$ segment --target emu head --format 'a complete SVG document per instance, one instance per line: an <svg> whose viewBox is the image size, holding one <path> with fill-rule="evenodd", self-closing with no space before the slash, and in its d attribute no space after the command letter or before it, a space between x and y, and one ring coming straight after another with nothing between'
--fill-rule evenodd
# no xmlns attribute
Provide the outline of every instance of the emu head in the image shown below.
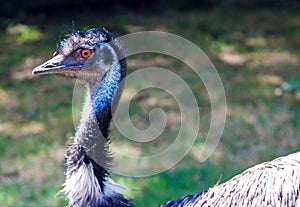
<svg viewBox="0 0 300 207"><path fill-rule="evenodd" d="M122 61L123 57L122 48L119 42L113 39L106 29L91 29L86 31L74 31L64 40L59 43L57 49L54 54L54 57L34 69L32 73L35 74L57 74L80 79L92 85L96 85L96 82L100 82L104 74L117 64L121 65L120 69L126 68L125 62ZM124 72L121 72L121 79L125 76Z"/></svg>

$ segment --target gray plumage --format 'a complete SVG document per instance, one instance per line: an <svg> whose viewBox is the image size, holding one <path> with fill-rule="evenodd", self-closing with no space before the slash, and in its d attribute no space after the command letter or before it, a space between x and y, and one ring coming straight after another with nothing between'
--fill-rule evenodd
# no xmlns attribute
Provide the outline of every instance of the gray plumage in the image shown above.
<svg viewBox="0 0 300 207"><path fill-rule="evenodd" d="M252 207L293 207L300 206L300 200L299 196L300 190L300 152L298 152L293 154L275 159L269 162L265 162L248 169L224 183L213 187L209 189L205 192L186 202L176 202L172 203L170 202L163 205L160 207L213 207Z"/></svg>

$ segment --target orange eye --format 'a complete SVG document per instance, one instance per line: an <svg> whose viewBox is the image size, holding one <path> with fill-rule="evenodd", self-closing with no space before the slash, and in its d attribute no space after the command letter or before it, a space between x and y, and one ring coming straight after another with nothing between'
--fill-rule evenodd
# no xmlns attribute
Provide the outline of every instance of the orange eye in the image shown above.
<svg viewBox="0 0 300 207"><path fill-rule="evenodd" d="M83 49L82 51L81 49L81 56L86 59L90 57L92 54L93 53L92 50L87 49Z"/></svg>

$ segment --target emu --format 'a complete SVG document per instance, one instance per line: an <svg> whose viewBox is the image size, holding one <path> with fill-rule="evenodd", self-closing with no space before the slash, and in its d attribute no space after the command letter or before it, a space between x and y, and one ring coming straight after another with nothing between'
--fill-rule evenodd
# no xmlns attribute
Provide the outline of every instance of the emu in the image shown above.
<svg viewBox="0 0 300 207"><path fill-rule="evenodd" d="M80 79L86 83L86 97L81 120L75 134L71 138L66 156L66 179L61 191L69 201L69 206L78 207L134 207L131 200L120 193L121 187L113 182L109 177L109 162L111 158L108 150L110 121L122 91L127 67L123 47L119 41L113 38L106 29L91 29L86 31L74 31L64 40L59 43L53 58L47 61L33 70L32 74L57 74ZM235 206L300 206L299 192L300 188L300 152L254 166L224 183L213 187L206 191L182 197L159 206L161 207L173 207L178 206L182 207Z"/></svg>

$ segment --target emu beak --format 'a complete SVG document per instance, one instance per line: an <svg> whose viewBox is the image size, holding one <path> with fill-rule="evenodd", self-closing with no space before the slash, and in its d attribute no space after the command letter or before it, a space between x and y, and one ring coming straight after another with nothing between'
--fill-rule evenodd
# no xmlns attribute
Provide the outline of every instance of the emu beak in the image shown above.
<svg viewBox="0 0 300 207"><path fill-rule="evenodd" d="M54 57L42 64L34 68L32 72L32 75L49 74L58 74L66 76L70 76L77 77L83 64L67 64L66 58L62 55L61 54L54 56Z"/></svg>

